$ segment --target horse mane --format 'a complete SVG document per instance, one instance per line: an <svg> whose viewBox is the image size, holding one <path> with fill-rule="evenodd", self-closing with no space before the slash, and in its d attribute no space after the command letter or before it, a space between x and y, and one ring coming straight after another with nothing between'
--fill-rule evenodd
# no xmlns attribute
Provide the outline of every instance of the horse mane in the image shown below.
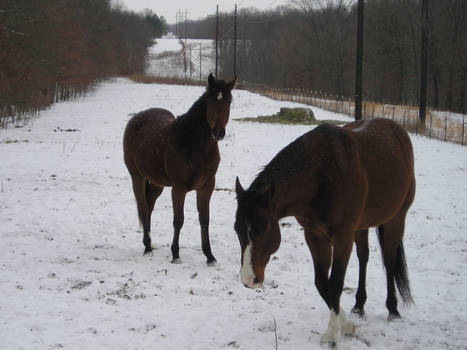
<svg viewBox="0 0 467 350"><path fill-rule="evenodd" d="M261 189L273 182L277 184L299 181L305 172L309 173L312 166L314 172L318 172L322 168L323 164L329 162L330 153L333 147L340 144L344 149L344 151L348 151L344 145L347 143L346 138L342 134L346 132L340 128L328 123L323 123L299 137L285 147L266 165L262 168L250 187L252 189L261 192ZM318 149L315 145L319 145Z"/></svg>
<svg viewBox="0 0 467 350"><path fill-rule="evenodd" d="M293 141L292 143L285 147L266 165L260 168L259 172L255 179L251 184L250 189L255 190L259 190L274 181L276 183L286 182L300 175L303 171L309 155L304 154L303 149L303 137L309 133L307 133Z"/></svg>
<svg viewBox="0 0 467 350"><path fill-rule="evenodd" d="M206 106L207 90L198 98L188 110L188 111L181 115L177 117L174 121L174 125L177 127L182 126L186 126L183 124L190 124L198 120L196 117L204 117L206 114Z"/></svg>
<svg viewBox="0 0 467 350"><path fill-rule="evenodd" d="M177 117L172 124L172 129L176 137L176 141L181 148L186 150L189 154L193 146L200 142L209 138L211 133L206 117L206 106L207 90L192 105L187 112Z"/></svg>

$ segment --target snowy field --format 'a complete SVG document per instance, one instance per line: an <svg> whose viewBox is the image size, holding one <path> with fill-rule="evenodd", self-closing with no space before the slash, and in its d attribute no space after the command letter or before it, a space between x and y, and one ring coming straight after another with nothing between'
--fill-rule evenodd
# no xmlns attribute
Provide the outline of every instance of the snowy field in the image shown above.
<svg viewBox="0 0 467 350"><path fill-rule="evenodd" d="M185 222L180 239L183 264L171 265L172 215L170 190L166 189L157 202L152 222L153 254L143 256L143 247L130 180L122 159L122 132L132 113L154 106L167 108L177 115L185 112L204 89L193 87L137 84L122 78L101 83L94 95L77 101L56 104L24 127L0 130L0 266L0 349L275 349L275 333L279 349L321 349L320 338L327 326L329 313L313 284L313 264L300 227L293 219L282 220L282 245L266 269L266 279L262 290L247 289L239 282L240 248L233 228L236 200L233 192L235 175L247 186L261 168L284 146L308 130L308 126L282 126L239 122L235 118L275 113L283 106L299 106L291 103L275 101L243 91L235 91L226 137L220 144L222 159L211 204L211 245L219 264L208 267L200 248L200 237L194 193L188 194L185 206ZM467 345L467 148L411 135L415 150L417 194L407 219L405 246L415 306L400 309L403 319L387 322L385 276L375 233L371 231L367 286L366 320L356 318L358 338L343 338L339 349L466 349ZM358 264L354 251L349 265L341 304L347 312L353 306L358 276ZM314 108L315 116L321 119L347 118Z"/></svg>
<svg viewBox="0 0 467 350"><path fill-rule="evenodd" d="M161 38L157 40L155 44L149 48L149 52L146 69L147 74L159 77L190 79L190 59L191 61L191 76L192 80L199 80L200 72L201 67L201 76L207 76L209 72L215 72L215 48L213 40L193 39L186 40L185 51L178 39ZM191 47L191 57L190 54L190 45ZM186 71L185 68L185 61L186 63Z"/></svg>

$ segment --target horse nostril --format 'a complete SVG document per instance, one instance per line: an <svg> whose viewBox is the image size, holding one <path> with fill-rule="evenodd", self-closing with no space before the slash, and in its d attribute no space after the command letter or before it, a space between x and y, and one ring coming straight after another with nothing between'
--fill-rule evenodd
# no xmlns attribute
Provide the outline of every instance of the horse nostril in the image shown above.
<svg viewBox="0 0 467 350"><path fill-rule="evenodd" d="M253 281L254 284L259 284L259 280L255 277Z"/></svg>
<svg viewBox="0 0 467 350"><path fill-rule="evenodd" d="M217 140L221 140L223 139L225 134L225 130L221 129L223 130L214 129L212 133L213 137Z"/></svg>

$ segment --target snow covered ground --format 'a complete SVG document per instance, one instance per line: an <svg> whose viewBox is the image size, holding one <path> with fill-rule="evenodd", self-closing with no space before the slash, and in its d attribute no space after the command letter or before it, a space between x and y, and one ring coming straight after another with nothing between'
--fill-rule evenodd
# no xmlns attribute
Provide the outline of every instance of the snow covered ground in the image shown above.
<svg viewBox="0 0 467 350"><path fill-rule="evenodd" d="M191 61L191 80L198 80L200 76L200 68L202 77L206 76L211 72L215 72L215 50L213 40L193 39L189 39L185 41L185 51L178 39L161 38L157 40L153 46L149 48L149 54L147 62L146 73L152 75L159 77L190 79L190 59Z"/></svg>
<svg viewBox="0 0 467 350"><path fill-rule="evenodd" d="M171 265L172 213L169 188L158 200L152 221L153 255L143 256L142 234L139 229L130 180L122 159L122 132L132 113L154 106L167 108L177 115L186 111L204 89L199 87L136 84L124 79L115 79L100 84L94 95L72 102L56 104L22 128L0 130L0 349L275 349L276 332L279 349L319 349L321 335L327 327L329 313L313 285L313 265L300 228L293 219L282 220L282 245L268 266L263 290L245 289L239 280L240 248L233 228L236 200L233 192L235 176L239 176L245 186L249 184L262 165L266 164L281 148L308 130L308 126L271 125L239 122L235 118L277 113L280 107L299 105L270 99L242 91L235 91L226 137L220 144L222 159L211 204L211 242L218 264L208 268L200 248L200 237L194 194L189 193L185 206L185 222L180 239L183 264ZM467 148L411 135L416 158L417 195L407 218L405 246L415 306L400 309L404 318L391 322L386 321L386 283L376 237L372 231L367 286L366 320L356 318L358 338L341 339L339 349L466 349L467 345ZM353 305L357 285L358 269L355 251L348 268L342 302L343 309L348 311ZM347 118L313 108L319 119Z"/></svg>

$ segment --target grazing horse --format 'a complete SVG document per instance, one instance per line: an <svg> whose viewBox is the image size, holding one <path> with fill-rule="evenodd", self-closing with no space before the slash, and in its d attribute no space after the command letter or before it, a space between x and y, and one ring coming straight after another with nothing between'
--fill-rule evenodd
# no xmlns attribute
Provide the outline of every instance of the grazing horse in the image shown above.
<svg viewBox="0 0 467 350"><path fill-rule="evenodd" d="M165 186L172 186L173 220L174 234L171 249L174 263L180 262L179 249L179 236L184 220L184 202L186 193L192 190L197 191L197 206L201 228L202 250L209 264L216 261L211 251L209 236L209 203L215 184L215 176L220 160L218 141L223 139L229 116L232 98L231 91L235 86L236 79L227 83L222 80L217 80L210 74L208 78L208 85L206 90L185 114L175 118L171 112L160 108L152 108L138 113L130 119L125 130L123 140L124 161L131 176L134 194L136 199L139 219L144 231L143 241L146 253L151 252L150 223L151 215L157 199L161 194Z"/></svg>
<svg viewBox="0 0 467 350"><path fill-rule="evenodd" d="M397 123L387 119L376 119L369 121L356 121L340 127L324 124L301 136L280 151L259 174L248 189L244 190L237 176L236 189L238 203L235 226L241 248L241 279L244 285L251 288L258 287L264 280L264 271L271 255L279 248L281 236L278 220L284 217L294 216L305 231L305 238L313 259L315 275L315 285L331 312L328 328L321 340L324 344L336 342L340 334L354 335L355 327L340 307L340 298L343 288L345 274L353 243L356 243L360 267L360 276L354 311L363 314L363 307L366 300L365 280L368 257L368 228L377 226L387 278L387 296L386 305L389 311L389 318L400 317L397 307L395 283L404 302L412 302L402 240L406 214L415 196L414 159L410 137Z"/></svg>

